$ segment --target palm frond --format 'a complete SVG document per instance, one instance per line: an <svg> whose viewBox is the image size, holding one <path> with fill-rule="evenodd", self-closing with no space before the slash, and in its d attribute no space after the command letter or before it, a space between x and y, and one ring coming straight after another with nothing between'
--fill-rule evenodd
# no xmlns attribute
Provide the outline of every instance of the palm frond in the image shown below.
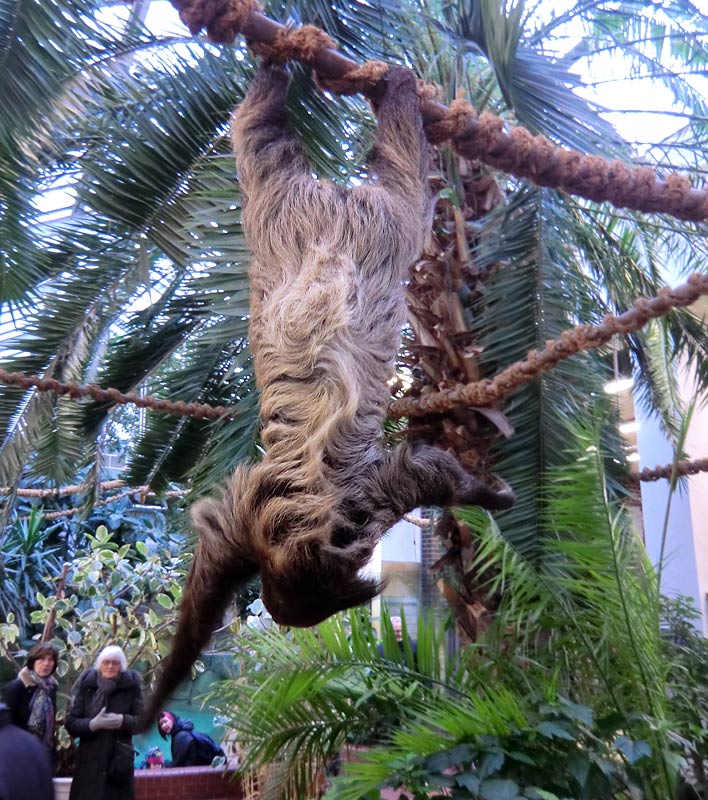
<svg viewBox="0 0 708 800"><path fill-rule="evenodd" d="M564 675L559 689L571 699L586 703L594 694L593 706L604 713L615 712L630 716L638 710L657 721L667 716L664 686L666 666L661 653L659 629L659 599L656 577L625 509L611 499L606 487L599 429L602 411L598 408L596 424L580 418L566 426L575 456L562 470L551 470L545 492L548 502L543 521L546 532L541 544L543 555L531 562L490 527L476 558L475 569L491 577L488 591L502 596L502 603L489 634L492 653L509 647ZM671 782L665 756L669 746L660 733L655 734L654 780L663 784L664 796L669 796ZM513 630L514 642L508 639Z"/></svg>
<svg viewBox="0 0 708 800"><path fill-rule="evenodd" d="M587 278L579 268L567 240L558 239L554 232L564 229L565 217L563 207L552 192L532 190L518 192L508 207L487 217L476 256L480 269L487 264L507 263L490 282L475 311L475 332L484 351L483 357L490 375L523 358L530 350L542 347L546 340L559 337L563 331L580 320L572 318L571 313L593 315L592 305L584 301L588 288ZM564 421L586 405L589 397L601 390L604 367L596 353L585 353L561 363L550 372L539 375L533 383L509 396L505 411L516 432L511 439L500 444L495 468L513 485L517 495L516 505L498 518L504 534L520 548L531 553L539 536L544 498L540 490L547 471L566 462Z"/></svg>
<svg viewBox="0 0 708 800"><path fill-rule="evenodd" d="M277 765L280 780L272 796L302 796L315 771L350 741L388 733L392 721L411 713L413 708L421 708L445 671L441 637L431 620L419 619L417 649L426 664L434 665L432 673L422 670L420 656L417 671L404 661L390 625L382 629L382 647L378 643L367 614L353 612L348 619L337 615L313 629L298 629L287 635L276 628L243 632L238 640L244 680L230 681L220 687L218 702L245 751L244 769L267 764ZM230 710L235 708L244 709L235 716Z"/></svg>

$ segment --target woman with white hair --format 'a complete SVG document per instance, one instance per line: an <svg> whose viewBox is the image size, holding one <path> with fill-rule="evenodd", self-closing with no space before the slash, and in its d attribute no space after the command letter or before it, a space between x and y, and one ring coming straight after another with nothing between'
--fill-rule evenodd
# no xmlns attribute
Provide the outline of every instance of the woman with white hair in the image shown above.
<svg viewBox="0 0 708 800"><path fill-rule="evenodd" d="M142 691L140 675L135 671L128 669L126 656L119 646L107 646L100 653L93 669L86 670L77 681L72 704L67 716L66 727L71 736L80 738L69 800L133 800L135 794L134 781L134 752L131 738L137 728L142 709Z"/></svg>

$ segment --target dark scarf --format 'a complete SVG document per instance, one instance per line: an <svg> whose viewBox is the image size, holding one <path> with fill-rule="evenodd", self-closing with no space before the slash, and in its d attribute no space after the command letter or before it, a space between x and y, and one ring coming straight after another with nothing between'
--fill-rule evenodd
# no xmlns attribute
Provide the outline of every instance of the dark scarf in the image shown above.
<svg viewBox="0 0 708 800"><path fill-rule="evenodd" d="M108 708L108 704L111 696L116 689L122 672L114 679L109 679L104 677L97 671L96 675L97 685L98 688L93 700L92 712L94 715L99 713L102 708Z"/></svg>
<svg viewBox="0 0 708 800"><path fill-rule="evenodd" d="M54 745L55 717L54 709L51 699L51 692L57 685L55 678L51 675L45 678L41 677L35 672L31 670L30 675L36 688L30 703L30 714L28 722L28 730L38 737L48 748L53 749Z"/></svg>

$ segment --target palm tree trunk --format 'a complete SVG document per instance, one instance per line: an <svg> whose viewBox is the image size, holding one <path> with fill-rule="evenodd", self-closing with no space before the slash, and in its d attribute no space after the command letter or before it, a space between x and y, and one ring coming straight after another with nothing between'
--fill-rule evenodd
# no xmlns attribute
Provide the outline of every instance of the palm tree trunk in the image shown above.
<svg viewBox="0 0 708 800"><path fill-rule="evenodd" d="M407 356L413 379L408 395L419 396L484 378L479 357L481 352L470 329L470 302L484 290L484 283L498 270L498 265L484 268L475 264L476 221L504 201L504 194L493 176L460 159L457 165L460 203L456 205L448 199L438 200L431 238L420 261L413 268L408 290L408 317L412 334L407 343ZM435 584L453 610L459 635L463 641L473 641L488 627L493 603L479 587L479 577L465 570L474 555L474 533L447 511L435 523L431 534L439 544L426 547L422 570L431 574L422 581L423 588ZM457 408L446 414L417 418L408 431L408 435L454 453L466 469L484 477L490 474L490 449L500 432L511 434L511 427L499 407L493 408Z"/></svg>

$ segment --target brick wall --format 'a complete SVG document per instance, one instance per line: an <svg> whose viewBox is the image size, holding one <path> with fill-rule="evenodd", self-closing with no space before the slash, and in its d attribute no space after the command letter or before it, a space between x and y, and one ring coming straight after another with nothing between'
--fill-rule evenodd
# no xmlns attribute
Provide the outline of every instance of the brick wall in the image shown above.
<svg viewBox="0 0 708 800"><path fill-rule="evenodd" d="M136 800L207 800L243 800L240 781L234 780L232 772L210 767L186 767L154 770L135 770L136 792Z"/></svg>
<svg viewBox="0 0 708 800"><path fill-rule="evenodd" d="M445 545L439 536L434 535L432 526L424 531L421 541L421 604L424 609L429 610L438 608L443 605L442 595L437 586L435 578L429 568L440 559L446 552Z"/></svg>

